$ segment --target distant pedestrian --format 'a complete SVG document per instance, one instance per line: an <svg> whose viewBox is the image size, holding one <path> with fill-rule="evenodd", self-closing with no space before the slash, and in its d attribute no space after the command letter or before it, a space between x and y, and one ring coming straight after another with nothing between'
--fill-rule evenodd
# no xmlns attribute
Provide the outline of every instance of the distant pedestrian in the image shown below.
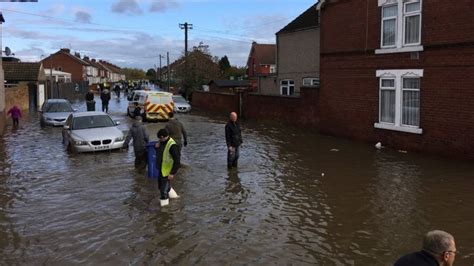
<svg viewBox="0 0 474 266"><path fill-rule="evenodd" d="M238 166L238 161L240 153L240 149L242 142L243 144L240 125L237 121L237 113L231 111L230 118L228 122L225 127L225 134L228 153L227 154L227 165L228 169Z"/></svg>
<svg viewBox="0 0 474 266"><path fill-rule="evenodd" d="M168 112L169 120L165 127L168 131L170 135L171 138L175 141L179 148L180 153L184 144L185 148L187 145L187 133L183 125L178 119L174 117L174 112L170 112L169 114Z"/></svg>
<svg viewBox="0 0 474 266"><path fill-rule="evenodd" d="M15 105L9 109L7 113L7 115L10 115L12 119L13 125L14 127L18 127L19 125L19 119L22 117L21 110Z"/></svg>
<svg viewBox="0 0 474 266"><path fill-rule="evenodd" d="M156 152L156 163L157 169L160 169L159 172L158 184L160 189L160 205L165 206L169 204L170 193L171 189L171 182L175 177L180 166L180 155L177 144L173 139L169 137L169 133L167 129L163 128L158 131L157 136L159 140L155 146Z"/></svg>
<svg viewBox="0 0 474 266"><path fill-rule="evenodd" d="M141 108L139 107L138 102L134 102L134 106L133 115L134 118L139 117L137 116L143 117L143 113Z"/></svg>
<svg viewBox="0 0 474 266"><path fill-rule="evenodd" d="M93 90L89 90L86 94L85 97L87 109L87 111L95 111L95 103Z"/></svg>
<svg viewBox="0 0 474 266"><path fill-rule="evenodd" d="M454 262L457 252L454 237L450 234L446 232L439 230L428 231L424 237L421 251L415 252L404 256L400 258L395 262L394 266L436 266L440 265L447 266L452 266Z"/></svg>
<svg viewBox="0 0 474 266"><path fill-rule="evenodd" d="M133 143L135 158L135 168L140 171L145 170L147 163L147 155L146 144L148 143L149 139L148 133L147 133L145 128L142 123L142 120L141 116L137 116L133 124L128 133L123 146L127 150L131 139L133 139Z"/></svg>
<svg viewBox="0 0 474 266"><path fill-rule="evenodd" d="M102 102L102 111L108 113L108 108L109 102L111 98L110 91L107 89L103 89L103 90L100 97Z"/></svg>

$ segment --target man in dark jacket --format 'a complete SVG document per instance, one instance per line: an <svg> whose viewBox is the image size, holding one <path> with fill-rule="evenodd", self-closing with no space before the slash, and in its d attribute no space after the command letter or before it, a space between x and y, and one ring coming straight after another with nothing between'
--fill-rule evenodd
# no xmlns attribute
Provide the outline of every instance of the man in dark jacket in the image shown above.
<svg viewBox="0 0 474 266"><path fill-rule="evenodd" d="M170 112L169 114L168 112L169 120L165 127L168 131L170 135L171 138L175 141L178 146L180 153L184 144L184 146L187 146L187 133L182 123L174 117L174 112ZM184 142L183 141L184 138Z"/></svg>
<svg viewBox="0 0 474 266"><path fill-rule="evenodd" d="M92 90L90 90L86 93L85 97L87 109L87 111L95 111L95 107L94 94Z"/></svg>
<svg viewBox="0 0 474 266"><path fill-rule="evenodd" d="M227 166L229 170L233 167L237 167L238 163L238 160L240 152L240 147L243 142L242 139L240 126L237 120L237 115L234 111L230 113L230 118L228 122L225 127L225 132L227 148L228 151L227 156Z"/></svg>
<svg viewBox="0 0 474 266"><path fill-rule="evenodd" d="M445 266L452 266L454 262L455 256L457 252L453 236L446 232L439 230L434 230L427 233L423 239L422 250L417 252L412 253L404 256L400 258L395 262L394 266L436 266L440 265Z"/></svg>
<svg viewBox="0 0 474 266"><path fill-rule="evenodd" d="M108 107L110 99L111 99L110 92L108 89L104 89L102 92L100 97L102 102L102 111L108 113Z"/></svg>
<svg viewBox="0 0 474 266"><path fill-rule="evenodd" d="M169 204L169 200L171 187L171 183L170 182L174 179L177 172L180 167L180 155L178 147L173 139L169 137L169 133L167 129L163 128L158 131L157 136L159 140L155 147L156 151L156 165L159 170L159 176L158 183L160 190L160 205L165 206Z"/></svg>
<svg viewBox="0 0 474 266"><path fill-rule="evenodd" d="M133 124L128 133L124 143L124 148L127 149L130 141L133 137L133 143L135 158L135 168L140 171L145 170L147 163L147 154L146 145L149 141L149 137L147 132L141 121L142 121L141 116L137 116Z"/></svg>

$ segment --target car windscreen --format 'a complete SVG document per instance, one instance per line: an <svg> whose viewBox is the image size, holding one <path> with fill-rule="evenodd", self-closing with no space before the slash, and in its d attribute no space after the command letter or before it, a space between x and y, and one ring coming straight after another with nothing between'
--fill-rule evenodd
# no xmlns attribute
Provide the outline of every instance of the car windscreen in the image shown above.
<svg viewBox="0 0 474 266"><path fill-rule="evenodd" d="M172 100L171 101L171 96L167 95L163 95L157 94L154 95L152 94L148 96L148 101L153 104L169 104Z"/></svg>
<svg viewBox="0 0 474 266"><path fill-rule="evenodd" d="M43 109L43 112L47 113L60 112L73 112L72 108L70 104L65 102L55 102L51 103L46 103Z"/></svg>
<svg viewBox="0 0 474 266"><path fill-rule="evenodd" d="M176 103L187 103L185 99L181 97L173 97L173 101Z"/></svg>
<svg viewBox="0 0 474 266"><path fill-rule="evenodd" d="M74 117L73 122L72 128L73 130L88 129L93 128L110 127L115 126L115 124L111 118L107 115L97 115L93 116Z"/></svg>

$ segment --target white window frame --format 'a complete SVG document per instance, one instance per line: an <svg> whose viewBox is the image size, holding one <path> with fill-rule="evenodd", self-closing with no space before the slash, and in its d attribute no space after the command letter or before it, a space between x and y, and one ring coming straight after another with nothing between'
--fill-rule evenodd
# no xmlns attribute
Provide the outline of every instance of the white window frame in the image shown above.
<svg viewBox="0 0 474 266"><path fill-rule="evenodd" d="M383 16L383 8L394 6L396 6L397 5L389 4L391 5L386 5L382 6L382 10L381 33L381 47L384 48L396 48L397 46L398 27L398 16L386 17ZM392 20L395 19L395 41L393 45L385 45L383 44L384 28L384 22L387 20Z"/></svg>
<svg viewBox="0 0 474 266"><path fill-rule="evenodd" d="M381 14L380 33L380 49L375 49L375 54L401 53L404 52L417 52L425 50L421 44L422 31L421 33L422 17L422 0L378 0L378 6L382 8L387 7L393 5L397 5L398 12L397 13L396 23L397 25L395 35L396 33L396 37L395 46L383 46L383 21L389 19L393 19L393 17L383 19L383 14ZM419 42L411 44L405 44L405 21L407 17L420 15L419 36ZM420 5L420 10L412 12L405 13L405 8L407 4L413 3L417 3L418 1Z"/></svg>
<svg viewBox="0 0 474 266"><path fill-rule="evenodd" d="M417 134L422 134L423 131L421 127L417 126L405 125L402 124L402 106L403 78L423 78L423 69L392 69L390 70L376 70L376 77L379 78L379 117L378 122L374 123L374 127L377 128L398 131ZM381 98L382 80L385 79L394 79L395 91L395 123L381 122L381 114L380 110L381 106ZM421 116L420 118L420 124L421 122Z"/></svg>
<svg viewBox="0 0 474 266"><path fill-rule="evenodd" d="M302 81L303 86L315 87L319 87L320 81L320 79L315 77L305 77L307 78L303 78ZM307 82L308 81L310 82ZM307 83L309 84L306 84Z"/></svg>
<svg viewBox="0 0 474 266"><path fill-rule="evenodd" d="M295 93L295 87L294 80L292 79L283 79L281 80L280 81L280 95L288 96L296 94ZM287 89L287 94L283 94L283 88L286 87ZM290 93L290 87L293 87L293 94ZM288 83L284 85L283 82L285 81L289 82ZM291 85L290 83L291 81Z"/></svg>

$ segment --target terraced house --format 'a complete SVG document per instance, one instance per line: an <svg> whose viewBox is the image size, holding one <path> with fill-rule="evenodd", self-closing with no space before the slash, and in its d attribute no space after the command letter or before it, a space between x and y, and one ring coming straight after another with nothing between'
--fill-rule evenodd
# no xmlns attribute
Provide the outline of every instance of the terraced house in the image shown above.
<svg viewBox="0 0 474 266"><path fill-rule="evenodd" d="M385 145L407 150L427 152L474 159L474 33L474 1L464 0L454 1L400 0L323 0L318 5L320 12L321 52L320 127L322 132L366 141L381 142Z"/></svg>

